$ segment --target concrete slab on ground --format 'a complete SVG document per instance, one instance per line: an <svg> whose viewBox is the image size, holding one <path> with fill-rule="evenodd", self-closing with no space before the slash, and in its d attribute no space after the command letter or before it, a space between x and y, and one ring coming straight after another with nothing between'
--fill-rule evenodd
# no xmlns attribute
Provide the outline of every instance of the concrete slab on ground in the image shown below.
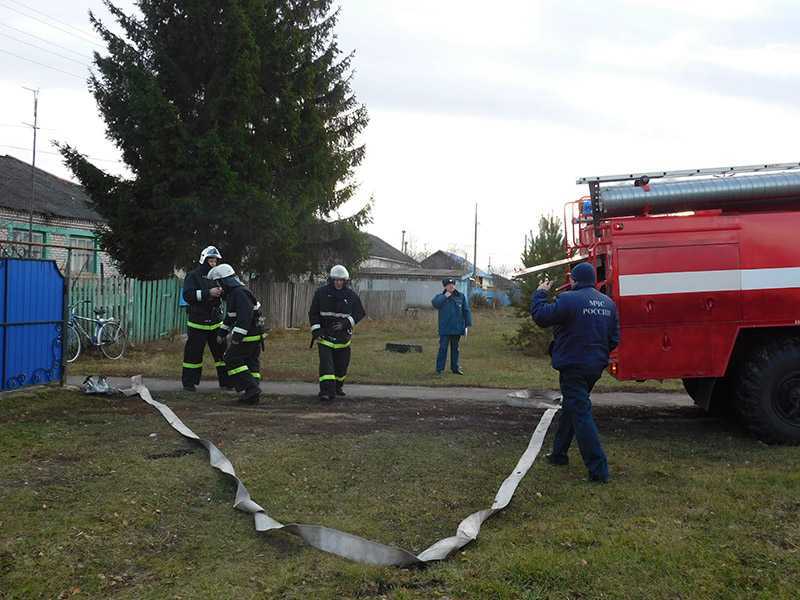
<svg viewBox="0 0 800 600"><path fill-rule="evenodd" d="M458 387L436 387L360 384L348 384L345 389L349 398L362 399L456 401L501 404L515 406L545 406L558 397L558 392L548 391L515 390L492 388ZM611 392L592 394L592 404L600 406L647 407L661 408L694 406L688 395L680 393ZM267 395L316 397L318 384L310 382L278 382L268 381L261 384L263 393ZM180 380L156 378L144 378L144 382L152 392L179 392L183 389ZM198 393L211 393L219 389L215 381L203 381L198 388ZM108 378L110 385L119 388L129 387L130 379L123 377ZM67 381L68 385L80 386L84 376L70 376Z"/></svg>

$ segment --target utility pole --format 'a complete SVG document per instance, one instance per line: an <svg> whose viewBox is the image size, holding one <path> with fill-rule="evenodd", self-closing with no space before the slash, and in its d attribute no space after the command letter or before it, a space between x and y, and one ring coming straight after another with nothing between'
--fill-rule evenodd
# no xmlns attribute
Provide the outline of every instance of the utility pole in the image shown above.
<svg viewBox="0 0 800 600"><path fill-rule="evenodd" d="M478 220L478 205L476 202L475 207L475 211L474 234L474 243L473 266L473 279L475 279L477 272L477 242Z"/></svg>
<svg viewBox="0 0 800 600"><path fill-rule="evenodd" d="M405 250L406 246L405 239L406 229L402 230L401 249L401 251L405 253Z"/></svg>
<svg viewBox="0 0 800 600"><path fill-rule="evenodd" d="M29 224L28 239L29 243L28 250L28 257L32 256L32 236L33 210L35 198L35 170L38 123L38 101L39 89L34 89L25 87L25 89L33 93L34 101L34 117L33 124L25 124L33 128L33 146L32 157L31 180L31 192L29 204Z"/></svg>

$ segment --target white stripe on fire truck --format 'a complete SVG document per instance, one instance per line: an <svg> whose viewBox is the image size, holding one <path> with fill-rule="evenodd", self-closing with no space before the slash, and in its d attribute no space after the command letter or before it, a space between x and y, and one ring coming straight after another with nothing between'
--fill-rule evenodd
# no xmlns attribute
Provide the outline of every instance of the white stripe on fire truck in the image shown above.
<svg viewBox="0 0 800 600"><path fill-rule="evenodd" d="M789 268L780 268L762 269L742 270L742 290L779 289L796 288L800 287L800 267L793 267Z"/></svg>
<svg viewBox="0 0 800 600"><path fill-rule="evenodd" d="M728 291L800 288L800 267L755 269L659 273L624 275L619 276L620 296L631 296Z"/></svg>

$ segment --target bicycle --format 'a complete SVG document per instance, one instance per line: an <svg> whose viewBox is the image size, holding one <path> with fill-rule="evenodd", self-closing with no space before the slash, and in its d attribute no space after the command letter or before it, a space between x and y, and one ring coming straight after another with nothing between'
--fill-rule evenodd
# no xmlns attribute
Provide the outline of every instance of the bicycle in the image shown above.
<svg viewBox="0 0 800 600"><path fill-rule="evenodd" d="M73 363L79 356L82 349L82 339L86 340L91 346L98 347L106 358L116 360L122 357L127 345L127 334L116 318L103 318L106 313L105 309L94 309L95 318L84 317L77 314L77 307L84 304L91 304L91 300L86 300L69 306L70 313L67 325L66 342L64 349L67 363ZM94 325L94 333L90 334L91 327L87 324ZM81 322L88 325L85 329Z"/></svg>

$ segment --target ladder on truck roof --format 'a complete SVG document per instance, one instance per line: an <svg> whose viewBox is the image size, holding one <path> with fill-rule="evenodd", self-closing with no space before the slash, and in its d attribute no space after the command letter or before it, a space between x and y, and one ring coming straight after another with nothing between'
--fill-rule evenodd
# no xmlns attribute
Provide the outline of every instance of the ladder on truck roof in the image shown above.
<svg viewBox="0 0 800 600"><path fill-rule="evenodd" d="M655 214L714 208L718 207L720 192L725 188L738 203L755 201L772 197L795 202L800 200L800 178L794 173L791 181L782 179L777 175L764 174L779 171L795 171L800 168L800 162L792 162L713 168L644 172L602 176L578 177L576 184L588 184L591 204L591 217L597 238L602 236L600 222L611 217L648 213ZM652 179L670 179L679 179L659 184L658 192L652 192L649 184ZM634 185L631 189L621 185L600 185L632 181ZM697 183L680 180L680 178L707 177ZM758 174L740 178L732 176L745 173Z"/></svg>
<svg viewBox="0 0 800 600"><path fill-rule="evenodd" d="M702 176L734 175L740 173L750 173L792 170L800 168L800 163L796 162L780 163L740 166L712 168L644 172L614 175L578 177L576 181L577 185L596 183L606 183L636 180L646 177L650 179L657 178L674 178Z"/></svg>
<svg viewBox="0 0 800 600"><path fill-rule="evenodd" d="M780 171L791 171L800 169L800 162L789 162L740 166L664 171L656 171L600 176L578 177L575 183L589 185L589 196L566 205L564 217L565 241L573 253L563 259L521 270L514 274L512 278L518 278L552 268L584 260L592 255L591 249L580 244L580 231L573 228L578 225L594 226L595 240L602 238L601 223L609 218L639 214L666 214L672 210L676 212L717 207L719 194L713 193L722 187L748 202L765 198L777 199L783 202L800 202L800 176L793 174L788 180L773 176L733 179L726 177L746 173L766 173ZM661 191L670 188L668 193L653 194L652 199L648 199L650 188L646 185L652 179L703 177L723 177L719 180L709 179L697 182L667 182L658 185ZM634 181L634 187L612 185L601 188L601 184L625 182ZM567 207L577 205L577 213L570 219L567 214ZM584 212L583 202L591 204L590 212ZM616 203L616 210L609 210L609 204ZM573 227L571 237L568 228L570 220ZM699 200L707 203L694 206ZM668 197L671 193L677 201Z"/></svg>

